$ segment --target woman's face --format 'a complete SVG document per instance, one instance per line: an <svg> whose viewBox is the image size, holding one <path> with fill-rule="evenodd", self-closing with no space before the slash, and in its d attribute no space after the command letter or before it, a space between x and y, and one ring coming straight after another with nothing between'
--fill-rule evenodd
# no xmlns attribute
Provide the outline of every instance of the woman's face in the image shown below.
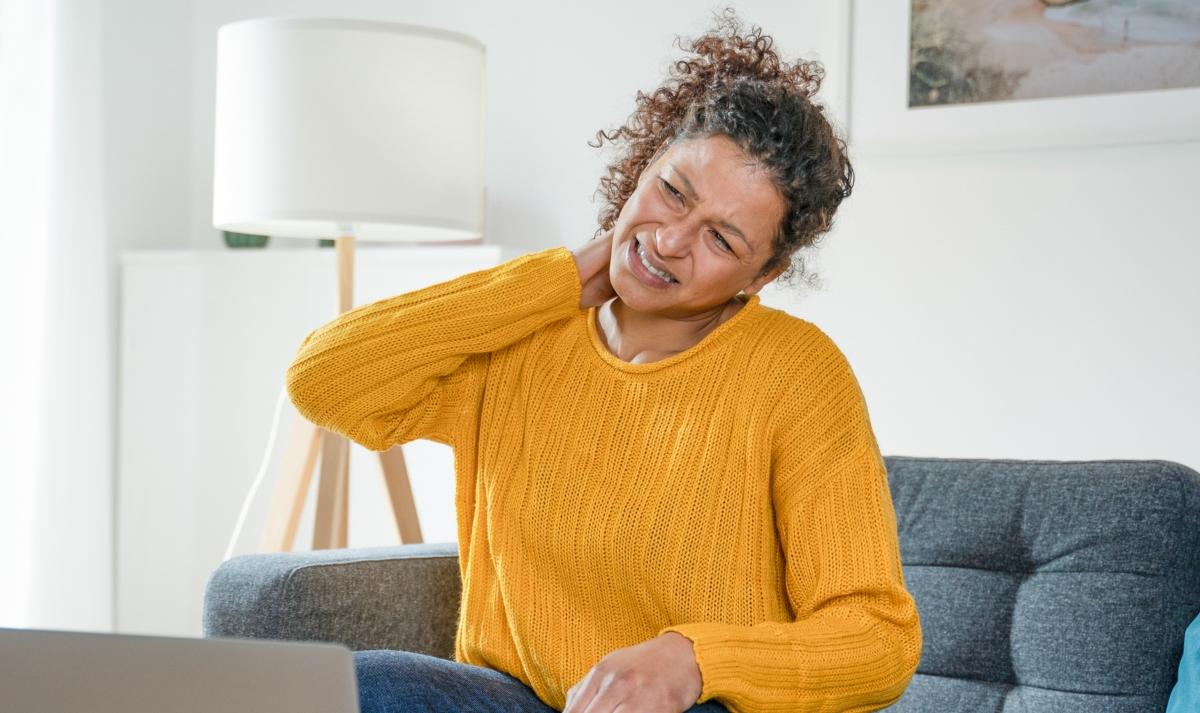
<svg viewBox="0 0 1200 713"><path fill-rule="evenodd" d="M738 146L725 135L678 141L661 153L639 176L638 185L622 209L614 226L609 278L621 301L632 309L672 317L685 317L723 306L740 291L755 293L781 273L786 265L760 277L759 273L771 254L771 242L786 209L783 200L766 174L750 165ZM673 276L669 283L649 275L640 263L639 244L648 262Z"/></svg>

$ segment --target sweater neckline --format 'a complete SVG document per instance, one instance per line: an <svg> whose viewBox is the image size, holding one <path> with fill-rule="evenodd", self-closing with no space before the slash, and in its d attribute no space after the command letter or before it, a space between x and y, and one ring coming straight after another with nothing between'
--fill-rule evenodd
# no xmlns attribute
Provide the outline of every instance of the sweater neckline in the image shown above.
<svg viewBox="0 0 1200 713"><path fill-rule="evenodd" d="M605 362L617 370L634 374L650 373L679 363L709 348L748 320L760 310L760 297L757 293L747 296L743 293L736 297L745 303L733 316L718 326L689 348L665 358L651 362L634 364L621 359L609 351L602 338L598 324L598 306L589 307L586 314L588 338L597 355Z"/></svg>

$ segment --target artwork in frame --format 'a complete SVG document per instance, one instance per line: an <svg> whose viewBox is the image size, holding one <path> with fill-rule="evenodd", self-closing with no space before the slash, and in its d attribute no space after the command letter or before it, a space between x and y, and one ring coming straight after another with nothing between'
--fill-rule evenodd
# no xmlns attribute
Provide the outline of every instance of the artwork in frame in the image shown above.
<svg viewBox="0 0 1200 713"><path fill-rule="evenodd" d="M859 155L905 155L1182 141L1200 139L1200 3L1195 0L857 0L851 22L851 81L849 114L851 149Z"/></svg>

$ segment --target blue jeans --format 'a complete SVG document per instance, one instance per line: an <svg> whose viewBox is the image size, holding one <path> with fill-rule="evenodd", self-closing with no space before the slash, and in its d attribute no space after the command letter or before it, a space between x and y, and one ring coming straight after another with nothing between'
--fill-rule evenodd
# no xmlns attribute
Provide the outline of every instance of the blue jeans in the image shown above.
<svg viewBox="0 0 1200 713"><path fill-rule="evenodd" d="M353 652L357 678L361 713L555 713L555 709L541 702L531 689L512 676L489 668L457 662L413 652L390 650L368 650ZM727 713L727 709L714 700L690 707L685 713Z"/></svg>

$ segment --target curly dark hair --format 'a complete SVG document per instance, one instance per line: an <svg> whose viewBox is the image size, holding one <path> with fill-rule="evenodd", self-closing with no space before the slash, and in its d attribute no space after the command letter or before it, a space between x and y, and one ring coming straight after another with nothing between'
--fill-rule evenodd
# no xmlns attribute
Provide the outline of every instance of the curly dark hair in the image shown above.
<svg viewBox="0 0 1200 713"><path fill-rule="evenodd" d="M787 206L772 242L773 250L759 275L792 262L779 278L789 284L798 273L808 284L813 282L798 251L813 244L832 227L834 213L843 199L849 196L855 179L844 139L840 138L814 98L824 76L824 66L816 60L786 64L772 47L774 40L754 24L745 36L732 7L717 14L717 27L683 47L677 35L675 45L699 57L675 61L667 80L649 96L640 90L636 93L636 108L625 124L610 133L598 130L593 148L601 148L605 139L615 144L623 139L626 145L616 160L609 164L597 190L606 200L599 214L598 235L614 226L623 206L635 190L641 172L675 141L723 134L734 141L750 161L765 169Z"/></svg>

